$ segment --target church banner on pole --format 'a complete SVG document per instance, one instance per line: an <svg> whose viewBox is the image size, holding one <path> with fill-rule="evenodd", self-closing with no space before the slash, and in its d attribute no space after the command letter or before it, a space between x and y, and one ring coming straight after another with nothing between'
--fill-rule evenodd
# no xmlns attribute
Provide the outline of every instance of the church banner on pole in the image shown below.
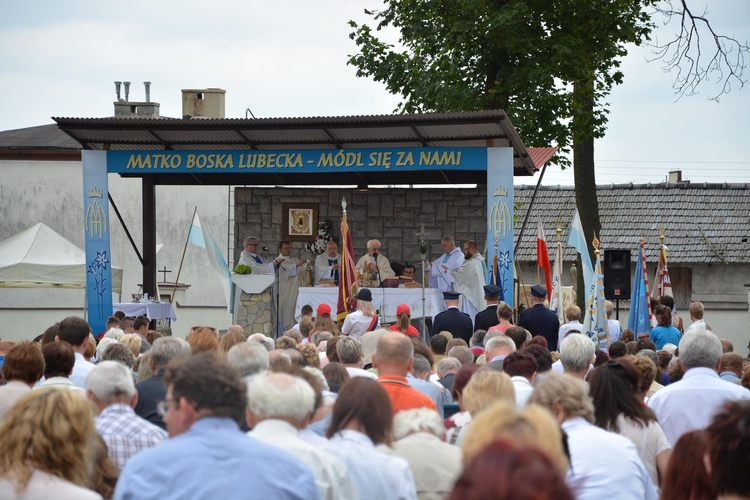
<svg viewBox="0 0 750 500"><path fill-rule="evenodd" d="M87 319L93 331L97 335L105 330L107 317L111 316L113 307L112 292L109 205L108 201L107 156L105 151L82 151L83 190L83 209L86 273L86 303Z"/></svg>
<svg viewBox="0 0 750 500"><path fill-rule="evenodd" d="M514 247L514 216L513 157L513 148L487 148L487 155L487 254L486 262L493 263L490 268L494 267L494 258L497 257L496 277L492 272L491 278L497 280L492 283L502 288L505 302L513 307L514 301Z"/></svg>

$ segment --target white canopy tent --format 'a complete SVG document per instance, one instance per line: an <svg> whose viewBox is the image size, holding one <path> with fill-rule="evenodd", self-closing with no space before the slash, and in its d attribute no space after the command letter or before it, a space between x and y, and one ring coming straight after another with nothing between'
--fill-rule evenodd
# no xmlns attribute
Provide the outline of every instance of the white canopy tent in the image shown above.
<svg viewBox="0 0 750 500"><path fill-rule="evenodd" d="M18 234L0 242L0 288L59 288L86 289L86 265L84 252L44 224L39 223L34 226ZM112 266L112 291L118 293L122 291L122 269Z"/></svg>

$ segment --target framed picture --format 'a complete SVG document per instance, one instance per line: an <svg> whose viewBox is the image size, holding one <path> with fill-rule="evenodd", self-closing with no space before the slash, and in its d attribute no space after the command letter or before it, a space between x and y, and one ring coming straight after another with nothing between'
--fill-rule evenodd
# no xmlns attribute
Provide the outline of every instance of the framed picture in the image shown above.
<svg viewBox="0 0 750 500"><path fill-rule="evenodd" d="M297 241L310 241L315 238L318 228L319 205L316 203L282 203L282 240Z"/></svg>

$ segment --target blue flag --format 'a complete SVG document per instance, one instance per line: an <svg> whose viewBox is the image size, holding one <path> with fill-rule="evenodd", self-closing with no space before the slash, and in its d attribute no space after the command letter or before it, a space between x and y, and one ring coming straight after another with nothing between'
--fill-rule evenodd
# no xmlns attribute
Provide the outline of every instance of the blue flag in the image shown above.
<svg viewBox="0 0 750 500"><path fill-rule="evenodd" d="M649 318L649 299L648 292L645 280L643 265L643 244L640 244L632 291L631 302L628 320L628 327L634 331L636 339L644 334L648 335L651 328Z"/></svg>
<svg viewBox="0 0 750 500"><path fill-rule="evenodd" d="M608 350L608 344L601 346L605 336L609 336L609 329L607 320L605 315L604 300L605 302L602 268L602 259L601 256L596 259L594 282L591 289L588 294L585 318L583 324L583 333L589 337L598 347L603 347Z"/></svg>
<svg viewBox="0 0 750 500"><path fill-rule="evenodd" d="M187 240L188 243L205 249L212 269L221 282L223 292L227 301L227 308L231 312L233 305L233 295L234 289L232 284L231 275L228 265L218 245L210 234L207 229L202 226L196 209L192 221Z"/></svg>
<svg viewBox="0 0 750 500"><path fill-rule="evenodd" d="M576 207L573 219L569 228L569 232L567 241L567 245L574 247L581 257L583 267L584 283L584 289L588 293L593 285L594 281L594 273L593 264L589 254L587 245L578 210Z"/></svg>

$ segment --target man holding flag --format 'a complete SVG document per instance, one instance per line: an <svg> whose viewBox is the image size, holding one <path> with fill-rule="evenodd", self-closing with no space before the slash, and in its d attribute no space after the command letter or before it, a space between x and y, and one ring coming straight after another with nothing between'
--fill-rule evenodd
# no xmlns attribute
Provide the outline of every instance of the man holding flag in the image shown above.
<svg viewBox="0 0 750 500"><path fill-rule="evenodd" d="M681 333L684 333L683 320L676 313L673 291L669 274L667 263L667 252L668 248L664 244L664 236L663 232L660 236L661 243L660 246L659 261L656 272L651 296L659 300L661 304L671 308L672 316L672 325L676 327Z"/></svg>
<svg viewBox="0 0 750 500"><path fill-rule="evenodd" d="M631 303L628 320L628 328L633 330L637 339L646 337L647 338L651 330L650 317L650 302L646 278L646 265L644 251L644 242L641 238L638 255L631 298Z"/></svg>

